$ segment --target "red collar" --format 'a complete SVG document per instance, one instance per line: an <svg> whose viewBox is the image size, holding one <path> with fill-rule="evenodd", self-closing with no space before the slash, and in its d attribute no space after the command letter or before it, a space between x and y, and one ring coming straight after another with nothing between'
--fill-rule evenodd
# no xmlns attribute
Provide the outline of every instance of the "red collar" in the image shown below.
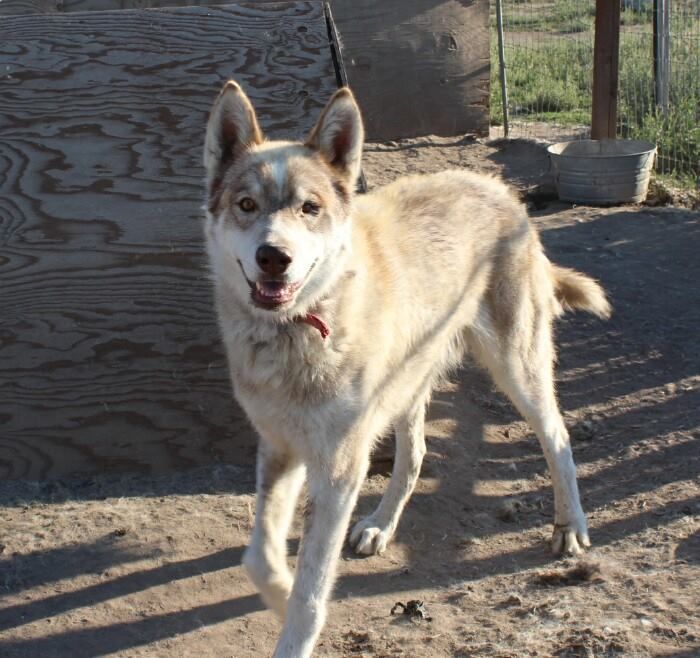
<svg viewBox="0 0 700 658"><path fill-rule="evenodd" d="M304 316L297 318L297 321L308 324L318 330L324 340L330 335L331 331L330 327L320 318L316 314L309 313Z"/></svg>

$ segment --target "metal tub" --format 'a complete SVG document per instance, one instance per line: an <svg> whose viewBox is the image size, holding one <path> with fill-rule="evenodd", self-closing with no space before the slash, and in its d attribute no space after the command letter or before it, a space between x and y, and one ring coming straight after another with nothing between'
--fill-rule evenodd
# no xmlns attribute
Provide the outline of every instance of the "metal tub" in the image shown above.
<svg viewBox="0 0 700 658"><path fill-rule="evenodd" d="M656 146L648 142L639 140L606 139L602 140L584 140L556 143L547 148L553 168L558 195L560 200L595 205L607 205L643 201L646 197L651 173L655 162Z"/></svg>

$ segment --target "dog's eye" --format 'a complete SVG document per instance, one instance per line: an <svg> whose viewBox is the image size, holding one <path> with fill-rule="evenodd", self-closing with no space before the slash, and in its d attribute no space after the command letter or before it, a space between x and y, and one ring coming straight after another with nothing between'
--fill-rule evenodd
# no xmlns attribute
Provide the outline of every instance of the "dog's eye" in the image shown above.
<svg viewBox="0 0 700 658"><path fill-rule="evenodd" d="M241 199L238 203L239 208L244 212L248 213L253 211L257 208L255 201L248 197L244 197L246 198Z"/></svg>
<svg viewBox="0 0 700 658"><path fill-rule="evenodd" d="M302 206L301 209L304 214L316 215L320 212L320 207L318 204L311 201L305 201Z"/></svg>

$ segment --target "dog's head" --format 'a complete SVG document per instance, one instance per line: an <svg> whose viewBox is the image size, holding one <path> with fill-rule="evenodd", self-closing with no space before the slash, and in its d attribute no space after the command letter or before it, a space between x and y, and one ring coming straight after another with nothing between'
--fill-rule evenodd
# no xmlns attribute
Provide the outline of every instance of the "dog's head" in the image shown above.
<svg viewBox="0 0 700 658"><path fill-rule="evenodd" d="M204 157L207 191L207 239L215 277L256 313L272 319L287 320L306 312L341 272L350 246L350 202L360 169L363 135L361 116L352 93L346 88L336 91L305 142L264 141L252 104L237 83L228 81L213 105L207 128Z"/></svg>

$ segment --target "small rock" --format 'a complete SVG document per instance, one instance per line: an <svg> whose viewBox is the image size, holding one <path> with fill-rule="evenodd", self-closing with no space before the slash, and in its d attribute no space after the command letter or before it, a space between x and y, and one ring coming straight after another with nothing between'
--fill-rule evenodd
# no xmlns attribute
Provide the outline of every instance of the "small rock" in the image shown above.
<svg viewBox="0 0 700 658"><path fill-rule="evenodd" d="M571 428L570 434L571 438L577 441L590 441L596 438L597 431L594 423L589 420L584 420Z"/></svg>
<svg viewBox="0 0 700 658"><path fill-rule="evenodd" d="M604 580L600 563L594 562L582 561L573 567L565 570L551 570L537 574L534 580L535 584L553 586L571 586L586 583L596 583Z"/></svg>
<svg viewBox="0 0 700 658"><path fill-rule="evenodd" d="M516 606L522 606L523 601L519 596L515 594L511 594L507 599L503 601L501 605L505 607Z"/></svg>
<svg viewBox="0 0 700 658"><path fill-rule="evenodd" d="M501 520L507 522L513 522L517 521L522 504L519 500L510 499L503 502L496 512L496 516Z"/></svg>
<svg viewBox="0 0 700 658"><path fill-rule="evenodd" d="M463 547L479 545L483 541L474 535L470 534L465 534L460 543Z"/></svg>

